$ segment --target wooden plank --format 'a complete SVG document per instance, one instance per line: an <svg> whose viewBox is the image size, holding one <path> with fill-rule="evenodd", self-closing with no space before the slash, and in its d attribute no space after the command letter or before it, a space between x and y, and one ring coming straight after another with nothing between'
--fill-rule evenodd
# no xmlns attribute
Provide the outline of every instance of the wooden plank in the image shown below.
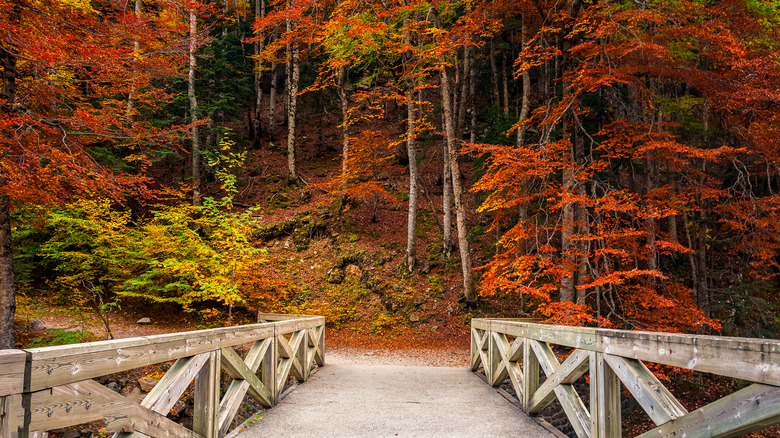
<svg viewBox="0 0 780 438"><path fill-rule="evenodd" d="M170 361L230 346L240 345L262 339L324 325L324 317L308 317L269 324L256 324L244 326L219 328L215 329L90 343L24 350L32 354L31 392L51 387L162 362Z"/></svg>
<svg viewBox="0 0 780 438"><path fill-rule="evenodd" d="M0 350L0 396L15 394L24 392L24 386L25 364L27 355L23 350Z"/></svg>
<svg viewBox="0 0 780 438"><path fill-rule="evenodd" d="M727 376L771 385L780 386L780 340L772 340L661 333L599 329L598 351L608 354Z"/></svg>
<svg viewBox="0 0 780 438"><path fill-rule="evenodd" d="M537 414L545 408L554 400L556 395L554 389L560 384L571 385L588 370L589 364L589 352L582 350L575 350L548 378L539 388L535 393L531 401L527 412L531 414Z"/></svg>
<svg viewBox="0 0 780 438"><path fill-rule="evenodd" d="M597 349L596 328L561 326L553 326L541 324L514 323L517 324L526 324L526 337L538 341L592 351Z"/></svg>
<svg viewBox="0 0 780 438"><path fill-rule="evenodd" d="M226 371L229 375L235 379L246 380L249 384L248 391L250 395L262 405L267 408L273 406L271 393L254 373L232 348L226 347L221 350L221 363L222 369Z"/></svg>
<svg viewBox="0 0 780 438"><path fill-rule="evenodd" d="M219 436L223 436L227 434L230 426L241 404L250 384L245 380L233 380L225 392L219 407L218 420Z"/></svg>
<svg viewBox="0 0 780 438"><path fill-rule="evenodd" d="M275 324L256 324L253 325L125 339L27 350L32 354L31 377L31 392L47 388L158 363L196 355L228 346L238 345L274 336Z"/></svg>
<svg viewBox="0 0 780 438"><path fill-rule="evenodd" d="M489 319L479 318L472 318L471 322L471 326L473 329L477 329L485 331L490 330L490 321Z"/></svg>
<svg viewBox="0 0 780 438"><path fill-rule="evenodd" d="M261 342L268 342L268 345L262 358L261 365L261 379L264 385L268 388L271 393L271 401L272 405L276 405L278 401L278 394L276 382L276 375L278 358L276 345L277 343L275 338L266 340Z"/></svg>
<svg viewBox="0 0 780 438"><path fill-rule="evenodd" d="M739 436L780 422L780 387L758 384L754 384L748 387L658 427L639 436L638 438L652 438L691 437L704 438L717 437L721 438Z"/></svg>
<svg viewBox="0 0 780 438"><path fill-rule="evenodd" d="M513 336L522 338L526 337L526 326L517 322L508 321L502 320L491 320L490 325L491 331L505 334Z"/></svg>
<svg viewBox="0 0 780 438"><path fill-rule="evenodd" d="M200 371L196 377L195 381L194 402L193 431L201 435L205 438L218 438L218 416L220 397L220 381L221 357L220 350L209 352L209 359L206 364Z"/></svg>
<svg viewBox="0 0 780 438"><path fill-rule="evenodd" d="M594 438L622 438L621 407L621 388L620 381L605 361L601 353L590 352L590 400L592 427L590 432Z"/></svg>
<svg viewBox="0 0 780 438"><path fill-rule="evenodd" d="M626 359L621 357L604 354L604 359L657 426L685 415L687 411L680 403L653 374L642 362L634 359Z"/></svg>
<svg viewBox="0 0 780 438"><path fill-rule="evenodd" d="M209 358L209 353L202 353L198 355L188 358L184 358L177 360L144 399L141 403L141 406L166 416L176 402L186 390Z"/></svg>
<svg viewBox="0 0 780 438"><path fill-rule="evenodd" d="M538 389L539 385L540 369L539 362L530 344L533 340L525 339L524 343L523 364L523 380L524 386L522 394L523 411L527 413L533 396Z"/></svg>
<svg viewBox="0 0 780 438"><path fill-rule="evenodd" d="M21 403L21 395L15 395L0 396L0 437L7 438L15 438L19 436L19 427L22 425L17 422L24 417L20 411L22 406Z"/></svg>

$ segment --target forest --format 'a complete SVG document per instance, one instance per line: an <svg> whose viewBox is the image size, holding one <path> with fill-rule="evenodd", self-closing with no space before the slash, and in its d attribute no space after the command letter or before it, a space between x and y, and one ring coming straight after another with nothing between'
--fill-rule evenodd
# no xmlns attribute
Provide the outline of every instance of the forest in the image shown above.
<svg viewBox="0 0 780 438"><path fill-rule="evenodd" d="M538 317L552 323L643 330L778 338L780 325L780 1L772 0L381 0L0 0L0 349L19 345L13 320L38 303L76 308L100 318L111 338L111 318L130 311L172 313L206 326L240 324L259 311L323 314L330 329L388 335L398 330L467 332L470 316Z"/></svg>

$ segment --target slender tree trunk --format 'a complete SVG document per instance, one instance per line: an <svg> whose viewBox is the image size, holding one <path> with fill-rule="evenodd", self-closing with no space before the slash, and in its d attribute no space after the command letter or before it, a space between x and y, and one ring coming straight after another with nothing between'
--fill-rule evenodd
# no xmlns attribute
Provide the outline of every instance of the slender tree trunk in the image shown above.
<svg viewBox="0 0 780 438"><path fill-rule="evenodd" d="M15 339L14 320L16 306L15 301L15 291L11 234L10 211L10 200L8 195L4 194L0 196L0 349L5 349L14 348Z"/></svg>
<svg viewBox="0 0 780 438"><path fill-rule="evenodd" d="M574 244L572 239L575 233L575 204L572 202L568 202L563 205L562 230L562 242L561 253L563 257L569 264L566 268L570 270L561 278L560 297L560 302L574 302L575 298L575 282L574 273L575 259L574 255L570 253ZM574 171L566 168L563 172L563 184L566 190L570 191L574 189L575 184Z"/></svg>
<svg viewBox="0 0 780 438"><path fill-rule="evenodd" d="M271 81L269 95L269 109L268 126L269 136L273 141L275 132L275 124L276 102L277 89L278 75L278 69L276 63L272 63L271 68Z"/></svg>
<svg viewBox="0 0 780 438"><path fill-rule="evenodd" d="M498 72L497 72L495 56L495 44L493 40L491 40L489 51L489 57L491 72L491 87L493 98L494 104L498 109L501 104L500 102L499 91Z"/></svg>
<svg viewBox="0 0 780 438"><path fill-rule="evenodd" d="M451 158L448 147L447 139L445 137L443 147L443 172L442 176L443 188L442 204L443 212L443 241L442 246L443 256L446 261L451 258L453 245L451 232L452 226L452 194L451 183L452 179L451 164ZM442 113L442 124L445 131L446 127L444 116Z"/></svg>
<svg viewBox="0 0 780 438"><path fill-rule="evenodd" d="M465 45L463 51L463 55L462 72L460 86L460 104L458 105L457 120L455 134L457 140L460 141L463 139L463 132L465 124L465 120L468 96L468 88L470 64L470 58L471 46Z"/></svg>
<svg viewBox="0 0 780 438"><path fill-rule="evenodd" d="M0 349L11 349L15 347L15 339L14 320L16 307L15 300L15 287L13 265L14 260L12 251L10 205L10 199L8 195L1 193L0 198ZM7 114L13 112L13 107L15 103L17 68L17 59L10 48L0 46L0 57L2 61L2 88L0 88L0 112ZM17 21L20 13L20 7L15 5L14 12L10 15L12 20ZM0 186L4 186L7 182L0 178Z"/></svg>
<svg viewBox="0 0 780 438"><path fill-rule="evenodd" d="M416 158L416 143L415 139L416 131L414 98L414 90L410 89L407 93L407 152L409 163L409 176L410 180L409 187L408 215L407 234L406 265L409 273L413 272L416 262L416 233L418 186L417 184L418 174Z"/></svg>
<svg viewBox="0 0 780 438"><path fill-rule="evenodd" d="M295 43L288 43L287 48L287 67L288 71L287 80L287 99L288 103L287 108L288 132L287 143L288 181L292 182L297 181L298 177L296 169L295 135L296 119L297 99L299 76L299 51L297 47L293 47ZM288 33L291 29L291 24L289 18L286 23ZM288 7L293 7L292 2L288 2Z"/></svg>
<svg viewBox="0 0 780 438"><path fill-rule="evenodd" d="M345 66L340 69L338 73L338 81L339 85L338 92L340 100L340 104L342 113L342 133L343 137L342 144L342 176L344 179L343 184L346 189L347 183L347 178L349 154L349 138L350 136L348 120L349 102L348 90L349 86L349 72L348 67Z"/></svg>
<svg viewBox="0 0 780 438"><path fill-rule="evenodd" d="M263 94L261 83L263 62L259 59L259 55L264 51L264 43L263 34L256 35L258 39L254 44L254 50L255 54L258 58L255 68L254 83L256 95L255 107L254 128L253 128L255 139L255 145L259 147L262 127L261 120L261 113ZM255 17L265 17L265 0L256 0L255 11Z"/></svg>
<svg viewBox="0 0 780 438"><path fill-rule="evenodd" d="M444 65L440 69L441 79L441 87L442 101L447 139L447 147L450 157L450 165L452 181L452 187L454 198L458 239L463 277L464 295L466 302L472 303L476 301L476 294L474 290L472 267L466 228L465 211L460 180L460 173L457 155L456 140L454 136L453 118L448 74ZM439 61L444 64L444 59Z"/></svg>
<svg viewBox="0 0 780 438"><path fill-rule="evenodd" d="M522 104L519 116L520 121L524 121L528 117L530 110L530 90L531 86L530 73L528 69L525 69L522 74ZM517 137L517 146L520 147L525 144L525 137L527 130L527 126L523 123L521 123L518 128ZM525 49L527 31L524 19L523 21L521 40L521 51Z"/></svg>
<svg viewBox="0 0 780 438"><path fill-rule="evenodd" d="M134 109L136 90L137 87L135 77L131 77L127 105L127 121L132 123L134 119ZM142 13L142 0L135 0L134 11L135 15L137 21ZM135 38L133 46L134 50L134 55L138 56L140 52L140 42ZM135 66L137 61L134 58L133 63L134 67L133 70L134 74L136 70Z"/></svg>
<svg viewBox="0 0 780 438"><path fill-rule="evenodd" d="M476 69L474 64L473 49L469 50L469 51L469 99L468 97L470 117L469 130L469 140L472 144L476 142L476 95L475 97Z"/></svg>
<svg viewBox="0 0 780 438"><path fill-rule="evenodd" d="M503 93L503 111L504 115L509 115L509 105L510 101L509 86L509 78L510 73L507 64L507 57L506 52L502 52L502 71Z"/></svg>
<svg viewBox="0 0 780 438"><path fill-rule="evenodd" d="M191 121L195 124L198 120L198 105L195 87L195 73L197 65L196 54L198 41L197 40L197 17L194 8L190 8L190 27L188 86L188 94L191 117ZM193 192L193 205L201 205L201 152L199 130L199 126L196 124L192 126L192 170Z"/></svg>

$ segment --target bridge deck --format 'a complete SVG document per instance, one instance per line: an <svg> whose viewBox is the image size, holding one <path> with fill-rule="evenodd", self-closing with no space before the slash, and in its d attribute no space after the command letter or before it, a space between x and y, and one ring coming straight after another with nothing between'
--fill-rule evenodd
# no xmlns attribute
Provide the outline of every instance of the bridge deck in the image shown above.
<svg viewBox="0 0 780 438"><path fill-rule="evenodd" d="M350 363L330 353L326 358L327 364L306 383L299 386L277 406L239 437L245 438L274 436L297 437L396 437L479 437L504 436L554 438L552 434L524 414L466 368L385 365Z"/></svg>

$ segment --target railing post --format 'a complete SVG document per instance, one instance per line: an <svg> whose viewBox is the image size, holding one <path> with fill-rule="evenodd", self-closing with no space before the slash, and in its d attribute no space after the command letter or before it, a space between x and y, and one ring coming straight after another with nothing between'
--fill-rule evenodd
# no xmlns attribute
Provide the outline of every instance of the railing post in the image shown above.
<svg viewBox="0 0 780 438"><path fill-rule="evenodd" d="M276 381L276 376L278 359L277 352L277 344L275 336L270 338L268 347L263 358L261 367L262 381L271 394L271 404L275 406L278 402L278 395Z"/></svg>
<svg viewBox="0 0 780 438"><path fill-rule="evenodd" d="M599 352L590 352L590 405L592 425L591 438L618 438L622 437L621 422L621 405L620 401L621 389L621 382L604 359L604 354Z"/></svg>
<svg viewBox="0 0 780 438"><path fill-rule="evenodd" d="M533 396L539 387L539 375L540 368L539 363L531 346L532 341L526 337L524 340L523 351L523 386L522 403L524 412L528 412Z"/></svg>
<svg viewBox="0 0 780 438"><path fill-rule="evenodd" d="M308 339L308 330L304 328L300 331L301 335L301 339L298 347L298 351L294 353L296 355L297 359L301 365L301 372L302 382L307 381L310 373L310 367L306 366L308 365L307 356L309 340Z"/></svg>
<svg viewBox="0 0 780 438"><path fill-rule="evenodd" d="M209 358L207 362L200 370L195 379L194 404L193 431L199 434L205 438L218 438L219 419L220 391L221 351L217 350L209 352Z"/></svg>

